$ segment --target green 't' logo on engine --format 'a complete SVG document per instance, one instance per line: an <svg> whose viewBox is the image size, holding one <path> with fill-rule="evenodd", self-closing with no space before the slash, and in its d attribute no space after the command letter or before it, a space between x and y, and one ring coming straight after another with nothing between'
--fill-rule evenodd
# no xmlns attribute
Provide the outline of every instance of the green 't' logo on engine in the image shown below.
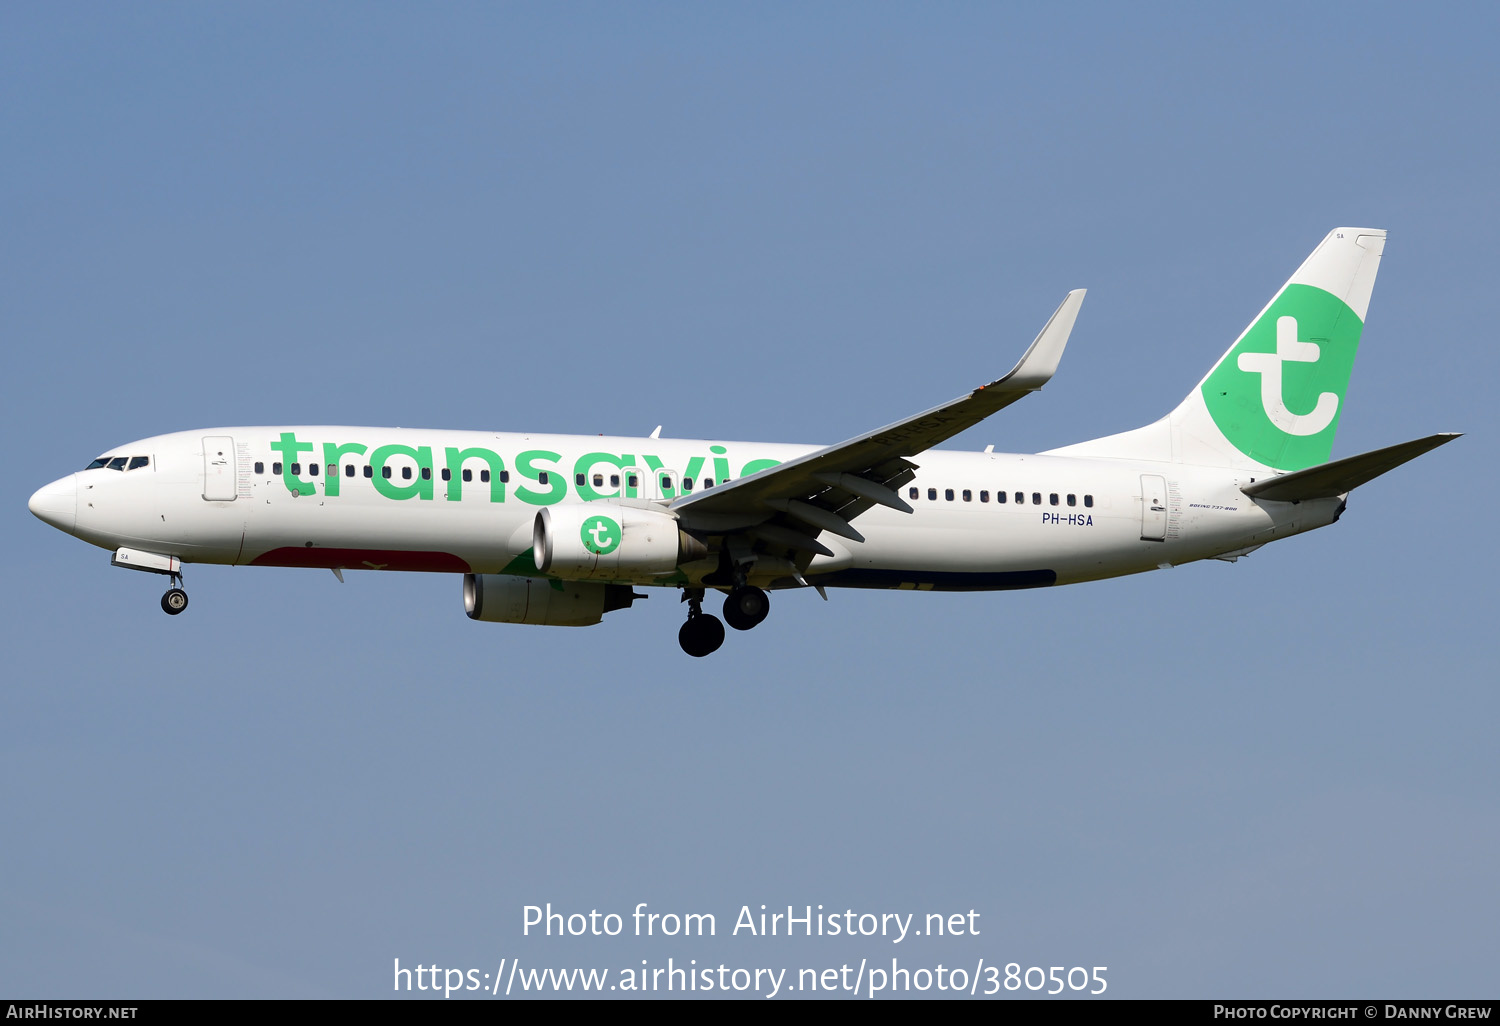
<svg viewBox="0 0 1500 1026"><path fill-rule="evenodd" d="M607 555L619 546L621 539L621 526L609 517L594 516L585 520L581 529L581 540L587 550L596 555Z"/></svg>
<svg viewBox="0 0 1500 1026"><path fill-rule="evenodd" d="M1244 454L1269 467L1290 471L1317 465L1329 460L1363 324L1343 301L1322 289L1300 284L1288 285L1203 383L1201 393L1211 417L1227 440Z"/></svg>

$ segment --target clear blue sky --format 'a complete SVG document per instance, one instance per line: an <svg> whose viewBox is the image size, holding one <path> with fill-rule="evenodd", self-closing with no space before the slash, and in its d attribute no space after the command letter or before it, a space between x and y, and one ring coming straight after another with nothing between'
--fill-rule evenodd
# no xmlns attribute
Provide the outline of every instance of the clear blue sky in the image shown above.
<svg viewBox="0 0 1500 1026"><path fill-rule="evenodd" d="M820 969L841 964L1106 966L1115 997L1494 996L1500 898L1495 634L1497 82L1494 7L1385 5L381 4L20 5L0 9L0 292L10 560L0 721L0 996L388 996L394 962L460 968L697 964ZM162 616L158 582L31 518L25 497L110 446L173 429L280 422L454 427L832 442L947 399L1007 369L1068 288L1091 290L1062 368L1049 387L952 443L1029 452L1140 425L1175 405L1325 232L1339 224L1391 231L1335 456L1451 429L1468 437L1356 492L1341 523L1241 560L1032 594L781 594L767 623L701 662L676 649L680 605L666 592L587 631L470 623L456 577L190 567L188 614ZM978 910L980 936L906 941L729 937L736 912L761 905L918 914ZM707 940L523 938L523 905L715 913L720 935Z"/></svg>

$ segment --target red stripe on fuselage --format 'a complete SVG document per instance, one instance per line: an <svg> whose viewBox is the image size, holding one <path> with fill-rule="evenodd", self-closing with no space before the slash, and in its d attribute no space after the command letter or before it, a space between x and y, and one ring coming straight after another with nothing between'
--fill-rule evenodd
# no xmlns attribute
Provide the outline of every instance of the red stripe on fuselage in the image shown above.
<svg viewBox="0 0 1500 1026"><path fill-rule="evenodd" d="M312 547L281 547L264 553L249 561L249 565L312 568L374 569L402 571L467 573L472 570L467 562L453 554L439 551L377 550Z"/></svg>

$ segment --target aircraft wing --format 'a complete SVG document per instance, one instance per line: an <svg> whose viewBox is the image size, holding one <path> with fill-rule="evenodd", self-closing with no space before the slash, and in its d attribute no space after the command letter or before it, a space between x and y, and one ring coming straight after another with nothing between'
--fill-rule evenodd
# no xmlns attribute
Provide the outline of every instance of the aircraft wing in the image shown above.
<svg viewBox="0 0 1500 1026"><path fill-rule="evenodd" d="M675 500L670 507L685 528L717 533L745 530L771 544L813 552L832 553L813 539L822 529L861 542L863 537L849 522L876 503L909 513L911 509L895 491L912 478L916 466L908 459L961 432L1044 385L1054 375L1086 292L1080 288L1069 293L1014 368L1004 376L942 405L730 483Z"/></svg>

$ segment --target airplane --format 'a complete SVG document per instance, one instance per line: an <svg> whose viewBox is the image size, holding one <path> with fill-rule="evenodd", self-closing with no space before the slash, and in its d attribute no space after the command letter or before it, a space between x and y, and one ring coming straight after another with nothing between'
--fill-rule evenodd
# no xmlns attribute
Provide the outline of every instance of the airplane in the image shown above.
<svg viewBox="0 0 1500 1026"><path fill-rule="evenodd" d="M688 608L678 641L688 656L706 657L726 639L723 621L702 609L708 591L724 592L723 620L747 631L767 618L772 590L845 587L941 591L1026 590L1115 577L1211 558L1233 561L1273 541L1337 522L1352 489L1460 435L1443 433L1329 462L1385 239L1384 230L1343 227L1330 232L1200 382L1170 414L1144 427L1035 454L943 451L933 447L1044 386L1057 369L1085 293L1070 291L1010 373L950 402L829 446L661 438L659 428L646 438L321 426L221 427L156 436L108 450L83 469L37 490L28 506L44 522L112 553L112 565L167 576L161 607L174 616L187 608L181 567L196 563L331 569L342 583L344 570L426 571L462 574L464 610L475 621L584 627L643 598L637 587L677 588Z"/></svg>

